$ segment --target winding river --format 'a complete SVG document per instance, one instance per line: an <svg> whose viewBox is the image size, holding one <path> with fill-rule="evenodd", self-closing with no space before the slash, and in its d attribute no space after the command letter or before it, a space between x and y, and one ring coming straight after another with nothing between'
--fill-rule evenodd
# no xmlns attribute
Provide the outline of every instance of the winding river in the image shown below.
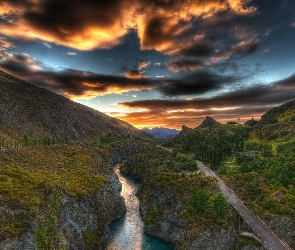
<svg viewBox="0 0 295 250"><path fill-rule="evenodd" d="M127 210L126 214L120 219L115 222L111 225L112 234L108 245L106 250L169 250L173 249L173 245L165 242L154 237L144 234L144 225L141 217L139 211L139 201L136 195L138 185L121 175L118 167L116 167L115 171L119 178L119 179L122 184L122 188L121 195L124 197Z"/></svg>

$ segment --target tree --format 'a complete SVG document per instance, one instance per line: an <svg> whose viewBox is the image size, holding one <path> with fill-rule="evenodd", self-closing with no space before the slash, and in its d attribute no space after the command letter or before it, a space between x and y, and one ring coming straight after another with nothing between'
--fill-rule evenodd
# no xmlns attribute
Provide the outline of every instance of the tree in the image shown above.
<svg viewBox="0 0 295 250"><path fill-rule="evenodd" d="M255 120L254 120L252 116L252 119L245 122L245 125L252 126L253 126L257 123L259 122Z"/></svg>
<svg viewBox="0 0 295 250"><path fill-rule="evenodd" d="M222 194L218 194L214 201L214 205L219 215L221 215L221 216L226 214L228 207L228 203L225 198L224 198Z"/></svg>

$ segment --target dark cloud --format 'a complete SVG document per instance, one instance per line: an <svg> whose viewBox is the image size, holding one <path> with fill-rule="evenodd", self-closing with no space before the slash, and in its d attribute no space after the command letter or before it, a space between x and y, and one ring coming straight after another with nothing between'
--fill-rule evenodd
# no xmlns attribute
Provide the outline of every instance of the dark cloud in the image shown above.
<svg viewBox="0 0 295 250"><path fill-rule="evenodd" d="M162 93L169 96L191 95L196 94L204 94L213 91L222 89L225 86L229 86L241 79L236 77L230 76L224 76L215 74L211 72L202 71L202 72L193 73L186 76L180 79L170 80L164 80L162 84L158 88Z"/></svg>
<svg viewBox="0 0 295 250"><path fill-rule="evenodd" d="M33 5L32 1L28 0L1 0L0 7L5 8L3 7L8 8L8 12L13 10L13 8L29 8Z"/></svg>
<svg viewBox="0 0 295 250"><path fill-rule="evenodd" d="M67 32L72 34L82 30L89 25L100 25L104 27L112 26L116 20L114 17L116 16L120 19L121 15L120 9L122 6L122 1L115 0L101 1L83 0L83 2L79 0L53 0L49 1L44 1L41 5L40 3L41 10L27 10L23 15L24 19L31 25L39 29L44 29L49 30L57 36L65 36Z"/></svg>
<svg viewBox="0 0 295 250"><path fill-rule="evenodd" d="M36 60L26 55L15 55L15 56L5 61L0 61L0 67L1 69L30 82L40 87L45 88L57 93L73 98L87 98L114 92L118 93L126 91L134 90L138 91L143 90L147 90L155 88L152 82L144 78L138 79L131 79L126 77L106 75L89 72L67 69L57 72L42 69Z"/></svg>
<svg viewBox="0 0 295 250"><path fill-rule="evenodd" d="M201 60L195 60L184 58L174 58L166 63L165 65L168 70L175 73L182 71L194 71L202 69L205 66L203 61Z"/></svg>
<svg viewBox="0 0 295 250"><path fill-rule="evenodd" d="M137 70L131 70L125 73L126 77L100 74L75 70L67 69L57 72L45 69L42 69L42 65L35 59L25 55L20 55L16 54L8 60L0 61L0 68L39 86L43 87L55 92L72 97L81 97L86 95L105 94L113 92L121 92L133 90L139 91L142 90L157 90L163 94L169 96L174 96L198 94L203 94L222 89L226 86L230 86L242 79L241 77L228 76L218 75L208 71L201 71L189 74L181 78L171 79L160 79L154 80L142 77L141 73Z"/></svg>
<svg viewBox="0 0 295 250"><path fill-rule="evenodd" d="M164 51L172 46L175 34L179 32L181 28L181 25L170 17L160 16L162 15L152 16L151 18L147 16L144 21L144 25L143 30L141 36L141 47L144 49L149 49L158 48Z"/></svg>
<svg viewBox="0 0 295 250"><path fill-rule="evenodd" d="M141 71L140 73L138 70L129 70L131 71L127 71L125 74L126 77L131 78L135 78L133 79L140 78L142 77Z"/></svg>
<svg viewBox="0 0 295 250"><path fill-rule="evenodd" d="M197 98L186 100L146 100L129 102L119 103L123 106L129 108L144 108L152 110L157 109L169 110L180 109L194 109L207 110L213 108L217 108L221 109L226 108L241 107L247 110L248 107L255 107L255 108L278 105L287 101L295 99L295 74L290 77L273 83L262 85L258 85L225 93L208 98Z"/></svg>
<svg viewBox="0 0 295 250"><path fill-rule="evenodd" d="M197 98L166 100L142 100L130 102L119 103L118 105L129 109L138 108L145 109L145 112L132 112L125 115L124 120L140 125L144 119L146 125L155 126L155 124L163 127L167 126L179 129L184 124L190 127L195 127L201 123L207 115L211 116L215 119L222 123L229 121L239 121L243 123L252 118L257 119L263 114L271 108L282 104L295 98L295 74L285 79L265 85L259 85L230 92L206 98Z"/></svg>
<svg viewBox="0 0 295 250"><path fill-rule="evenodd" d="M197 57L195 58L203 57L207 57L212 55L214 51L214 47L208 43L200 42L194 44L179 51L178 50L178 54L185 56L192 57Z"/></svg>
<svg viewBox="0 0 295 250"><path fill-rule="evenodd" d="M128 25L133 22L132 18L137 6L126 0L111 0L105 1L81 0L37 0L35 1L7 1L6 6L9 7L1 11L1 3L0 6L0 14L3 12L12 17L13 22L2 23L0 32L4 34L8 34L13 37L17 37L35 39L39 39L65 45L74 48L84 50L90 50L96 48L109 48L120 43L122 37L128 33ZM26 29L22 29L25 25Z"/></svg>
<svg viewBox="0 0 295 250"><path fill-rule="evenodd" d="M22 77L31 75L31 71L32 69L30 68L36 60L32 58L27 55L23 54L15 54L14 56L6 60L4 60L0 61L0 66L2 69L11 73Z"/></svg>
<svg viewBox="0 0 295 250"><path fill-rule="evenodd" d="M277 89L281 90L288 89L286 90L291 89L291 90L295 88L295 74L294 74L289 77L285 79L278 81L277 81L270 85Z"/></svg>

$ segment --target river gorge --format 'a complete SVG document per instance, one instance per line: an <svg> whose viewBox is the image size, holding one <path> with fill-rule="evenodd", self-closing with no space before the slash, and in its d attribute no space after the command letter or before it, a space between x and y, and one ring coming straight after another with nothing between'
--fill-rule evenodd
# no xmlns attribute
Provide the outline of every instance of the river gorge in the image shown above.
<svg viewBox="0 0 295 250"><path fill-rule="evenodd" d="M126 208L127 210L125 215L121 218L113 223L111 227L112 232L109 243L107 247L108 250L121 250L125 249L136 250L168 250L173 249L173 244L168 243L154 237L152 237L144 233L144 226L139 210L139 199L135 196L139 186L131 180L123 176L120 172L119 167L116 167L115 171L118 176L120 181L122 185L121 195L125 200Z"/></svg>

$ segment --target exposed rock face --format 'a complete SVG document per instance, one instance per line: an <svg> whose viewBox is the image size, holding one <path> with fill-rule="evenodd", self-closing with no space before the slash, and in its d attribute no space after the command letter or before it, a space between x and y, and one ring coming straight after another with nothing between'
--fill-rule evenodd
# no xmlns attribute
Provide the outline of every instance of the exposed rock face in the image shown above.
<svg viewBox="0 0 295 250"><path fill-rule="evenodd" d="M295 249L295 219L285 216L280 216L272 219L268 220L267 221L268 226L282 239L293 249Z"/></svg>
<svg viewBox="0 0 295 250"><path fill-rule="evenodd" d="M167 192L160 192L156 191L155 198L151 203L140 202L140 211L144 219L148 214L151 208L158 212L157 208L162 207L164 212L159 216L157 220L150 222L145 220L145 227L144 229L147 234L160 238L168 242L176 243L184 237L188 228L188 223L184 219L179 217L179 214L182 210L182 205L175 201L173 194Z"/></svg>
<svg viewBox="0 0 295 250"><path fill-rule="evenodd" d="M232 228L225 229L221 228L222 229L216 229L200 232L192 236L190 236L190 241L189 245L187 249L190 250L200 249L213 250L227 250L231 248L234 244L235 240L235 231L234 227L230 227Z"/></svg>
<svg viewBox="0 0 295 250"><path fill-rule="evenodd" d="M98 239L103 246L106 242L109 236L110 232L109 226L112 221L121 217L125 213L126 209L123 198L119 194L117 190L120 187L117 175L113 172L108 172L109 181L107 183L104 188L89 196L83 196L73 197L65 193L63 195L61 201L61 205L58 213L59 229L63 236L67 249L77 250L90 249L85 243L83 234L84 232L91 233L99 232L100 239ZM34 237L34 229L31 229L25 233L18 239L7 239L1 242L0 243L0 249L5 250L37 250L37 248ZM33 225L37 226L37 221L34 221ZM7 211L13 213L17 211Z"/></svg>
<svg viewBox="0 0 295 250"><path fill-rule="evenodd" d="M67 195L63 197L60 212L60 217L63 233L67 243L67 249L79 250L87 248L83 239L83 231L92 232L99 230L103 233L101 236L100 240L103 244L107 241L110 232L109 225L112 221L119 218L124 214L125 210L124 200L118 194L114 187L110 185L99 191L90 197L80 199L76 199Z"/></svg>

